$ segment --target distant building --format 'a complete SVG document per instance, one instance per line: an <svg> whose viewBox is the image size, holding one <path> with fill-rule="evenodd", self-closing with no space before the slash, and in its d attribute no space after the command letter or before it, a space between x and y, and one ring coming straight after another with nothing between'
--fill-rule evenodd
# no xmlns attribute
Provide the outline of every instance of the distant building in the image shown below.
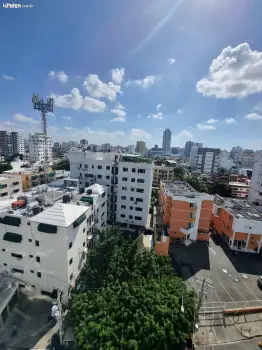
<svg viewBox="0 0 262 350"><path fill-rule="evenodd" d="M29 153L30 161L34 163L35 162L43 162L43 164L46 160L48 162L52 161L52 144L51 137L43 133L37 133L33 134L28 134L29 149Z"/></svg>
<svg viewBox="0 0 262 350"><path fill-rule="evenodd" d="M10 197L10 196L18 193L22 193L22 180L20 176L12 175L1 174L0 177L0 196L1 198L6 197Z"/></svg>
<svg viewBox="0 0 262 350"><path fill-rule="evenodd" d="M202 148L203 147L203 143L195 143L191 141L187 141L185 144L184 152L184 156L188 158L190 157L191 150L194 145L194 147L198 147Z"/></svg>
<svg viewBox="0 0 262 350"><path fill-rule="evenodd" d="M231 191L231 197L240 198L248 198L248 196L250 188L250 180L249 180L245 182L229 182L228 186L230 187Z"/></svg>
<svg viewBox="0 0 262 350"><path fill-rule="evenodd" d="M241 162L241 161L243 150L240 146L235 146L237 147L232 147L231 151L230 152L230 158L232 158L234 163L237 165Z"/></svg>
<svg viewBox="0 0 262 350"><path fill-rule="evenodd" d="M135 145L128 145L127 148L127 153L134 154L135 152Z"/></svg>
<svg viewBox="0 0 262 350"><path fill-rule="evenodd" d="M229 170L233 167L234 163L232 158L230 158L230 153L226 150L221 150L220 154L219 167L219 168L223 168L227 170Z"/></svg>
<svg viewBox="0 0 262 350"><path fill-rule="evenodd" d="M111 149L111 147L109 143L104 143L106 144L102 144L101 151L105 152L109 152Z"/></svg>
<svg viewBox="0 0 262 350"><path fill-rule="evenodd" d="M213 174L217 172L217 171L220 166L220 149L214 148L206 148L194 147L191 149L190 162L190 167L194 170L200 171L203 174Z"/></svg>
<svg viewBox="0 0 262 350"><path fill-rule="evenodd" d="M138 153L142 155L144 155L146 151L146 143L143 141L137 141L136 146L136 153Z"/></svg>
<svg viewBox="0 0 262 350"><path fill-rule="evenodd" d="M250 202L262 205L262 151L256 153L254 161L253 172L252 170L251 187L249 192L249 196L248 198Z"/></svg>
<svg viewBox="0 0 262 350"><path fill-rule="evenodd" d="M242 154L241 161L241 166L249 168L253 168L255 158L255 154L254 151L250 150L244 150Z"/></svg>
<svg viewBox="0 0 262 350"><path fill-rule="evenodd" d="M163 133L163 136L162 147L164 151L165 156L166 155L170 153L171 139L171 137L172 133L170 129L165 129Z"/></svg>
<svg viewBox="0 0 262 350"><path fill-rule="evenodd" d="M172 180L175 178L174 173L174 167L170 166L167 166L163 164L163 165L158 166L156 165L154 166L153 181L153 186L159 186L161 179L162 181L167 180Z"/></svg>
<svg viewBox="0 0 262 350"><path fill-rule="evenodd" d="M0 150L1 156L10 156L17 153L19 154L23 154L25 153L23 135L17 132L14 132L0 131Z"/></svg>
<svg viewBox="0 0 262 350"><path fill-rule="evenodd" d="M85 148L86 148L88 144L88 140L84 139L81 139L80 142L80 147Z"/></svg>

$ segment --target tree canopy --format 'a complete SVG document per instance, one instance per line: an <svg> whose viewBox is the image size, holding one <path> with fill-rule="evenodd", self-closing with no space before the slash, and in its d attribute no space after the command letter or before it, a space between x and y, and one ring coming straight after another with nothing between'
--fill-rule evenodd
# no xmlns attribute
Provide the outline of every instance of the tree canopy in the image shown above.
<svg viewBox="0 0 262 350"><path fill-rule="evenodd" d="M1 163L0 166L0 174L5 171L11 170L14 168L10 165L12 164L6 163Z"/></svg>
<svg viewBox="0 0 262 350"><path fill-rule="evenodd" d="M88 254L86 264L81 273L78 287L72 294L70 305L71 316L74 324L77 348L83 350L101 349L106 350L123 349L162 350L181 349L181 345L192 333L194 317L195 293L188 290L183 280L175 276L169 258L155 255L153 251L144 250L141 245L141 236L134 241L130 239L124 239L120 232L114 228L110 229L100 232L95 244ZM181 310L182 301L184 306L184 314Z"/></svg>
<svg viewBox="0 0 262 350"><path fill-rule="evenodd" d="M65 160L62 160L59 162L53 165L53 170L63 170L70 171L70 163L68 159L63 159Z"/></svg>

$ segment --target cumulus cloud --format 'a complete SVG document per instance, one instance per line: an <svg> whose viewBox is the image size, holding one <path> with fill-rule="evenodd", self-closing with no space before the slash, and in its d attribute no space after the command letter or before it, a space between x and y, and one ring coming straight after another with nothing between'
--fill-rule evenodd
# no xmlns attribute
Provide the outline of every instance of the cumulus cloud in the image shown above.
<svg viewBox="0 0 262 350"><path fill-rule="evenodd" d="M233 48L230 46L224 48L219 56L213 60L209 68L208 76L197 82L196 88L198 92L205 96L213 96L224 99L233 97L238 98L244 98L252 94L258 93L262 92L262 52L256 51L257 50L252 51L247 43L243 43Z"/></svg>
<svg viewBox="0 0 262 350"><path fill-rule="evenodd" d="M156 107L157 110L160 110L162 106L161 104L158 104Z"/></svg>
<svg viewBox="0 0 262 350"><path fill-rule="evenodd" d="M117 109L121 109L124 110L125 108L122 104L118 103L117 104L115 108Z"/></svg>
<svg viewBox="0 0 262 350"><path fill-rule="evenodd" d="M32 124L40 124L40 121L34 120L33 118L24 116L23 114L17 113L18 114L14 114L14 119L19 122L23 123Z"/></svg>
<svg viewBox="0 0 262 350"><path fill-rule="evenodd" d="M112 69L111 72L112 80L115 84L120 85L122 82L124 78L125 71L124 68L115 68L117 69Z"/></svg>
<svg viewBox="0 0 262 350"><path fill-rule="evenodd" d="M216 127L214 125L206 124L197 124L197 126L196 126L198 130L205 131L209 131L214 130L212 131L216 130Z"/></svg>
<svg viewBox="0 0 262 350"><path fill-rule="evenodd" d="M14 77L4 74L2 74L2 79L12 81L16 80L14 78Z"/></svg>
<svg viewBox="0 0 262 350"><path fill-rule="evenodd" d="M207 120L207 124L214 124L218 122L218 120L216 119L210 118L212 119Z"/></svg>
<svg viewBox="0 0 262 350"><path fill-rule="evenodd" d="M173 56L172 58L168 58L167 61L170 65L174 64L176 61L176 60Z"/></svg>
<svg viewBox="0 0 262 350"><path fill-rule="evenodd" d="M253 109L253 111L262 111L262 104L260 103L258 103Z"/></svg>
<svg viewBox="0 0 262 350"><path fill-rule="evenodd" d="M163 113L159 112L148 116L148 118L159 119L163 119Z"/></svg>
<svg viewBox="0 0 262 350"><path fill-rule="evenodd" d="M48 74L51 79L56 78L62 83L66 83L68 80L68 76L65 72L61 71L56 72L54 71L49 71L49 74Z"/></svg>
<svg viewBox="0 0 262 350"><path fill-rule="evenodd" d="M131 133L131 137L135 138L136 139L146 140L150 140L152 136L152 135L140 129L132 128Z"/></svg>
<svg viewBox="0 0 262 350"><path fill-rule="evenodd" d="M118 109L112 109L111 112L119 117L125 117L126 116L126 112L124 110Z"/></svg>
<svg viewBox="0 0 262 350"><path fill-rule="evenodd" d="M134 85L140 86L145 89L150 87L151 86L155 83L156 77L152 75L148 76L145 77L145 78L138 80L128 80L127 85L127 86Z"/></svg>
<svg viewBox="0 0 262 350"><path fill-rule="evenodd" d="M82 109L87 110L87 111L95 113L104 112L104 111L106 108L106 104L102 101L89 97L85 97L83 100L83 102Z"/></svg>
<svg viewBox="0 0 262 350"><path fill-rule="evenodd" d="M107 83L103 83L96 74L90 74L86 79L83 84L83 86L87 91L90 96L96 98L105 98L111 101L113 101L116 99L117 93L121 93L121 86L117 85L112 82Z"/></svg>
<svg viewBox="0 0 262 350"><path fill-rule="evenodd" d="M226 124L231 124L236 123L236 120L233 118L225 118L225 120L224 120Z"/></svg>
<svg viewBox="0 0 262 350"><path fill-rule="evenodd" d="M247 114L245 117L246 119L251 120L262 120L262 115L260 115L256 113L249 113L251 114Z"/></svg>

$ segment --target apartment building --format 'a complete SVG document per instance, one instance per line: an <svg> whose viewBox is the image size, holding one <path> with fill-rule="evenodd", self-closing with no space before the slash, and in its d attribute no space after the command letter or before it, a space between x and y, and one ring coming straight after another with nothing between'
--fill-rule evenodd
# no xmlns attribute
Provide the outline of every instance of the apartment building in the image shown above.
<svg viewBox="0 0 262 350"><path fill-rule="evenodd" d="M255 203L259 205L262 205L262 151L258 152L256 152L254 162L251 181L251 187L249 193L248 200L253 203Z"/></svg>
<svg viewBox="0 0 262 350"><path fill-rule="evenodd" d="M163 133L162 147L164 151L164 154L167 155L170 153L171 141L171 139L172 133L170 129L165 129Z"/></svg>
<svg viewBox="0 0 262 350"><path fill-rule="evenodd" d="M230 187L231 191L231 197L238 198L248 198L248 196L250 188L250 180L245 181L247 182L240 182L232 181L234 182L229 182L228 186Z"/></svg>
<svg viewBox="0 0 262 350"><path fill-rule="evenodd" d="M11 136L13 149L13 153L16 154L16 153L23 154L25 153L24 144L24 142L23 135L17 132L11 132Z"/></svg>
<svg viewBox="0 0 262 350"><path fill-rule="evenodd" d="M161 181L160 186L160 192L159 199L162 210L164 223L168 228L168 232L171 240L183 240L187 246L190 242L199 241L209 241L209 231L213 205L213 196L208 194L198 192L186 182L182 181Z"/></svg>
<svg viewBox="0 0 262 350"><path fill-rule="evenodd" d="M37 133L33 134L28 134L29 155L31 163L32 162L40 162L44 163L46 160L46 156L48 162L52 161L52 144L51 137L43 133Z"/></svg>
<svg viewBox="0 0 262 350"><path fill-rule="evenodd" d="M190 159L190 167L194 170L199 171L203 174L215 174L220 166L220 149L214 148L207 148L195 147L193 146L191 150Z"/></svg>
<svg viewBox="0 0 262 350"><path fill-rule="evenodd" d="M20 176L15 176L2 174L1 176L0 174L0 197L8 197L15 194L23 192L22 191L22 181Z"/></svg>
<svg viewBox="0 0 262 350"><path fill-rule="evenodd" d="M201 148L203 147L203 143L195 143L191 141L187 141L185 144L184 152L184 156L188 158L190 157L190 155L192 147L197 147Z"/></svg>
<svg viewBox="0 0 262 350"><path fill-rule="evenodd" d="M237 147L232 147L231 151L230 152L230 158L232 158L232 159L235 164L239 164L241 161L243 152L243 148L239 147L241 146L235 146Z"/></svg>
<svg viewBox="0 0 262 350"><path fill-rule="evenodd" d="M16 153L23 154L25 153L23 135L17 132L14 132L0 131L0 150L1 156L8 156L12 155Z"/></svg>
<svg viewBox="0 0 262 350"><path fill-rule="evenodd" d="M82 151L69 151L70 169L70 177L79 179L82 186L87 187L96 182L101 185L108 186L108 194L109 198L108 209L108 224L115 222L119 223L121 227L131 230L138 230L146 225L149 209L151 197L151 191L153 175L153 165L152 161L137 155L128 155L110 152L109 153Z"/></svg>
<svg viewBox="0 0 262 350"><path fill-rule="evenodd" d="M85 260L87 250L92 239L92 233L94 225L94 205L82 199L83 195L62 190L50 190L40 194L29 193L25 196L18 197L14 199L0 199L0 236L1 240L0 273L16 278L20 283L24 283L27 289L33 293L49 295L63 288L63 301L67 302L70 288L74 286L76 279Z"/></svg>
<svg viewBox="0 0 262 350"><path fill-rule="evenodd" d="M241 158L241 165L244 167L249 168L253 168L254 163L255 159L255 153L253 152L249 152L245 153L245 151L244 151Z"/></svg>
<svg viewBox="0 0 262 350"><path fill-rule="evenodd" d="M161 180L173 180L174 178L174 167L168 166L164 165L158 166L154 165L153 182L153 186L159 186Z"/></svg>
<svg viewBox="0 0 262 350"><path fill-rule="evenodd" d="M259 253L260 251L262 240L262 212L255 206L245 200L223 198L216 195L214 202L211 225L215 230L224 240L232 250L253 253Z"/></svg>
<svg viewBox="0 0 262 350"><path fill-rule="evenodd" d="M135 152L135 145L128 145L127 148L127 153L132 154L136 153Z"/></svg>
<svg viewBox="0 0 262 350"><path fill-rule="evenodd" d="M146 149L146 143L143 141L137 141L136 146L136 150L135 148L136 153L137 153L141 155L145 155Z"/></svg>

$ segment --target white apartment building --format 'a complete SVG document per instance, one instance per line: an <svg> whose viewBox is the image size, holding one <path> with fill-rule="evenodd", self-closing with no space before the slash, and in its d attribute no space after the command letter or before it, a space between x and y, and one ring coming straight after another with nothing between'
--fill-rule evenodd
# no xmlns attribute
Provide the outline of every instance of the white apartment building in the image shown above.
<svg viewBox="0 0 262 350"><path fill-rule="evenodd" d="M25 152L24 146L24 142L23 135L17 132L11 132L11 136L13 148L13 153L16 154L14 153L24 154Z"/></svg>
<svg viewBox="0 0 262 350"><path fill-rule="evenodd" d="M241 165L244 167L249 168L253 168L255 158L255 154L254 152L252 153L243 153L241 159Z"/></svg>
<svg viewBox="0 0 262 350"><path fill-rule="evenodd" d="M20 206L14 205L14 199L0 199L0 235L1 243L0 266L0 273L16 278L19 282L25 284L27 289L33 293L49 295L63 288L63 301L67 302L70 289L75 283L76 279L85 260L87 250L92 238L92 234L94 223L93 205L87 202L81 201L81 194L78 203L72 202L71 195L61 191L49 191L41 194L29 194L28 196L18 197ZM41 200L41 205L36 201L37 197Z"/></svg>
<svg viewBox="0 0 262 350"><path fill-rule="evenodd" d="M2 175L4 174L0 175L0 196L1 198L6 197L8 197L18 193L22 193L22 180L21 176L9 175Z"/></svg>
<svg viewBox="0 0 262 350"><path fill-rule="evenodd" d="M228 186L230 187L231 191L231 197L238 198L243 198L247 199L248 197L249 192L250 188L250 181L249 179L246 183L242 182L238 182L234 181L235 182L229 182Z"/></svg>
<svg viewBox="0 0 262 350"><path fill-rule="evenodd" d="M28 136L29 152L30 161L33 162L41 162L45 163L46 157L48 162L52 161L52 144L51 137L43 133L39 133L31 134L29 132Z"/></svg>
<svg viewBox="0 0 262 350"><path fill-rule="evenodd" d="M248 200L253 203L258 203L256 204L262 205L262 151L258 152L256 152L255 156L253 169L251 181L251 187L249 193Z"/></svg>
<svg viewBox="0 0 262 350"><path fill-rule="evenodd" d="M146 143L143 141L137 141L136 146L136 150L135 148L136 153L139 153L140 155L144 155L146 151Z"/></svg>
<svg viewBox="0 0 262 350"><path fill-rule="evenodd" d="M127 148L127 152L130 154L134 154L135 152L135 145L128 145Z"/></svg>
<svg viewBox="0 0 262 350"><path fill-rule="evenodd" d="M136 230L146 225L150 205L153 174L153 163L147 159L136 155L128 155L111 152L107 153L84 151L69 151L70 169L70 174L72 178L78 178L83 186L87 187L96 182L97 183L108 187L109 204L108 205L108 224L118 222L122 228L127 228L130 230Z"/></svg>
<svg viewBox="0 0 262 350"><path fill-rule="evenodd" d="M201 172L203 174L211 174L216 173L218 169L220 166L220 149L212 148L205 148L195 147L193 146L191 150L190 159L190 167L194 170Z"/></svg>
<svg viewBox="0 0 262 350"><path fill-rule="evenodd" d="M24 148L24 146L23 135L17 132L14 132L0 131L0 150L1 156L8 156L12 155L16 153L23 154L25 153Z"/></svg>
<svg viewBox="0 0 262 350"><path fill-rule="evenodd" d="M237 147L232 147L232 148L230 152L230 158L232 158L234 163L237 164L239 164L241 161L242 156L243 152L243 148L239 147L241 146L235 146Z"/></svg>
<svg viewBox="0 0 262 350"><path fill-rule="evenodd" d="M101 151L107 152L111 150L111 147L109 143L104 143L106 144L102 144L101 149Z"/></svg>
<svg viewBox="0 0 262 350"><path fill-rule="evenodd" d="M161 180L173 180L174 178L174 167L170 167L165 165L157 166L155 164L154 168L153 177L153 186L159 186Z"/></svg>

